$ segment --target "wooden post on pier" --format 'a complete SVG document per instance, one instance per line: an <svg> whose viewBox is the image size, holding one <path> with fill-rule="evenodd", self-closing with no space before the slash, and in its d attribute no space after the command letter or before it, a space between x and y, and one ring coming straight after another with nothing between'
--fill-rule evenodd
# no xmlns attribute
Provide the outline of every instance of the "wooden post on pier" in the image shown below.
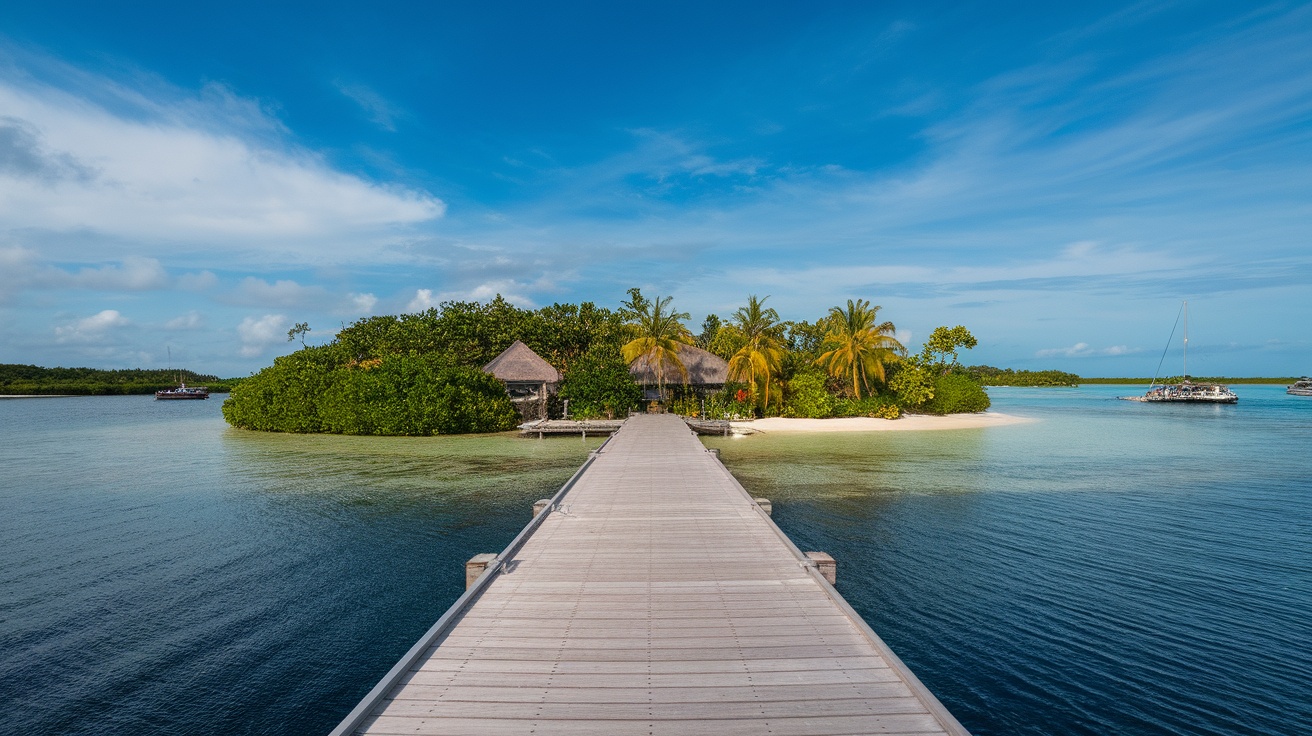
<svg viewBox="0 0 1312 736"><path fill-rule="evenodd" d="M465 564L466 580L466 587L467 589L483 574L487 567L497 556L495 553L482 553L474 556Z"/></svg>
<svg viewBox="0 0 1312 736"><path fill-rule="evenodd" d="M823 552L810 551L805 553L806 557L815 563L818 571L831 586L836 584L836 562L834 558L828 554Z"/></svg>
<svg viewBox="0 0 1312 736"><path fill-rule="evenodd" d="M772 516L772 504L770 500L765 498L754 498L753 500L768 516Z"/></svg>

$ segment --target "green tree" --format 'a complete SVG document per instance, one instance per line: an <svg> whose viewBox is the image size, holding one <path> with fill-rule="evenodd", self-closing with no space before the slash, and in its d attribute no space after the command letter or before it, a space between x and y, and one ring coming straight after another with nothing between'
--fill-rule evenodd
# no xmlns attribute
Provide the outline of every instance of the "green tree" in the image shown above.
<svg viewBox="0 0 1312 736"><path fill-rule="evenodd" d="M621 347L622 358L630 365L644 358L655 371L659 393L664 396L666 366L672 366L680 376L686 379L687 370L679 356L679 345L692 343L692 336L682 321L691 317L688 313L675 311L670 305L672 297L657 297L650 301L644 298L638 289L634 288L629 291L631 298L624 306L624 313L630 315L630 325L636 336Z"/></svg>
<svg viewBox="0 0 1312 736"><path fill-rule="evenodd" d="M782 328L776 309L763 307L768 296L762 299L750 294L747 305L738 309L731 319L733 324L742 337L744 344L729 358L728 373L730 380L746 382L760 399L762 409L770 405L771 386L779 376L783 354L781 339Z"/></svg>
<svg viewBox="0 0 1312 736"><path fill-rule="evenodd" d="M931 414L971 413L982 412L989 408L991 402L985 390L968 376L952 373L937 376L934 380L934 397L923 407Z"/></svg>
<svg viewBox="0 0 1312 736"><path fill-rule="evenodd" d="M907 408L920 408L934 398L935 382L932 376L914 360L907 360L901 362L896 371L889 379L888 386L896 394L899 404Z"/></svg>
<svg viewBox="0 0 1312 736"><path fill-rule="evenodd" d="M958 349L972 349L978 345L977 340L964 326L958 325L951 328L941 326L934 329L922 348L921 357L922 363L937 376L959 368Z"/></svg>
<svg viewBox="0 0 1312 736"><path fill-rule="evenodd" d="M710 347L722 326L722 320L718 315L710 314L703 321L701 333L697 336L696 341L697 346L705 350L710 350Z"/></svg>
<svg viewBox="0 0 1312 736"><path fill-rule="evenodd" d="M853 393L858 400L862 397L862 387L870 389L873 379L883 380L885 376L885 365L894 361L906 350L894 337L896 329L890 320L877 325L879 306L871 307L868 300L848 300L846 308L832 307L826 320L827 329L821 355L814 361L832 375L850 380Z"/></svg>
<svg viewBox="0 0 1312 736"><path fill-rule="evenodd" d="M570 414L577 418L607 417L611 418L638 404L642 397L642 390L634 381L618 350L612 346L603 344L596 346L578 359L565 374L559 393L560 398L570 400Z"/></svg>
<svg viewBox="0 0 1312 736"><path fill-rule="evenodd" d="M306 347L305 341L305 337L311 330L310 326L305 322L298 322L287 333L288 337L287 341L292 342L299 335L303 347Z"/></svg>
<svg viewBox="0 0 1312 736"><path fill-rule="evenodd" d="M827 418L833 415L833 397L826 389L825 375L814 368L799 372L785 384L787 388L783 412L785 416L809 418Z"/></svg>

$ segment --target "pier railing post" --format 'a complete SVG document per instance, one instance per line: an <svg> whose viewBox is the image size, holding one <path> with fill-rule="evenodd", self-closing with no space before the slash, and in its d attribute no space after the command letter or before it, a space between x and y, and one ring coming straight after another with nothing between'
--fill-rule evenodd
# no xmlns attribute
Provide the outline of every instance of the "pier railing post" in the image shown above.
<svg viewBox="0 0 1312 736"><path fill-rule="evenodd" d="M770 500L765 498L754 498L753 501L765 512L767 516L772 516L772 504Z"/></svg>
<svg viewBox="0 0 1312 736"><path fill-rule="evenodd" d="M834 558L828 554L823 552L810 551L805 553L806 557L810 560L815 563L818 571L830 585L836 585L836 562Z"/></svg>
<svg viewBox="0 0 1312 736"><path fill-rule="evenodd" d="M466 589L472 586L477 579L482 575L490 563L496 559L497 555L493 553L480 553L471 558L465 563L466 581Z"/></svg>

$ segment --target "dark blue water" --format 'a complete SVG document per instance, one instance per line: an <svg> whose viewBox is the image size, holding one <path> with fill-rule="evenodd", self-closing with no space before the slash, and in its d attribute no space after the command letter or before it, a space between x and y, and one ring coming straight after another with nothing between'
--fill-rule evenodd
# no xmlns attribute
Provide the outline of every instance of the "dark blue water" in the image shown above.
<svg viewBox="0 0 1312 736"><path fill-rule="evenodd" d="M1235 407L1170 407L1114 401L1126 389L994 390L996 410L1038 418L1033 424L948 432L759 437L712 441L748 488L775 501L775 519L803 548L826 550L839 559L839 588L952 711L976 734L1311 734L1312 704L1312 403L1270 387L1242 387ZM502 547L528 519L532 500L551 494L597 443L506 437L398 439L263 435L226 429L215 402L154 402L144 397L0 401L0 698L0 732L43 734L326 733L462 591L464 559Z"/></svg>
<svg viewBox="0 0 1312 736"><path fill-rule="evenodd" d="M949 432L754 438L720 442L726 461L749 489L776 500L775 519L805 549L825 549L839 560L839 589L960 720L976 734L1310 734L1312 721L1312 400L1288 397L1281 387L1240 386L1238 406L1151 405L1114 400L1127 387L992 390L995 410L1038 418L1034 424Z"/></svg>

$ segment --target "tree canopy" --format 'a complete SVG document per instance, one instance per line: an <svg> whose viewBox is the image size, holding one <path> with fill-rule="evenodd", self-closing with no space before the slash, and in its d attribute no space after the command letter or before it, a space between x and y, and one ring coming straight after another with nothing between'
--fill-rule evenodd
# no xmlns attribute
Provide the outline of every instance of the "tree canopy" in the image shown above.
<svg viewBox="0 0 1312 736"><path fill-rule="evenodd" d="M879 306L871 307L868 300L849 300L846 308L832 307L826 320L826 332L821 348L824 352L815 360L817 364L827 369L832 375L850 380L853 393L856 399L861 399L863 387L869 394L874 380L884 381L886 365L896 360L906 349L895 339L896 328L890 320L877 325Z"/></svg>

